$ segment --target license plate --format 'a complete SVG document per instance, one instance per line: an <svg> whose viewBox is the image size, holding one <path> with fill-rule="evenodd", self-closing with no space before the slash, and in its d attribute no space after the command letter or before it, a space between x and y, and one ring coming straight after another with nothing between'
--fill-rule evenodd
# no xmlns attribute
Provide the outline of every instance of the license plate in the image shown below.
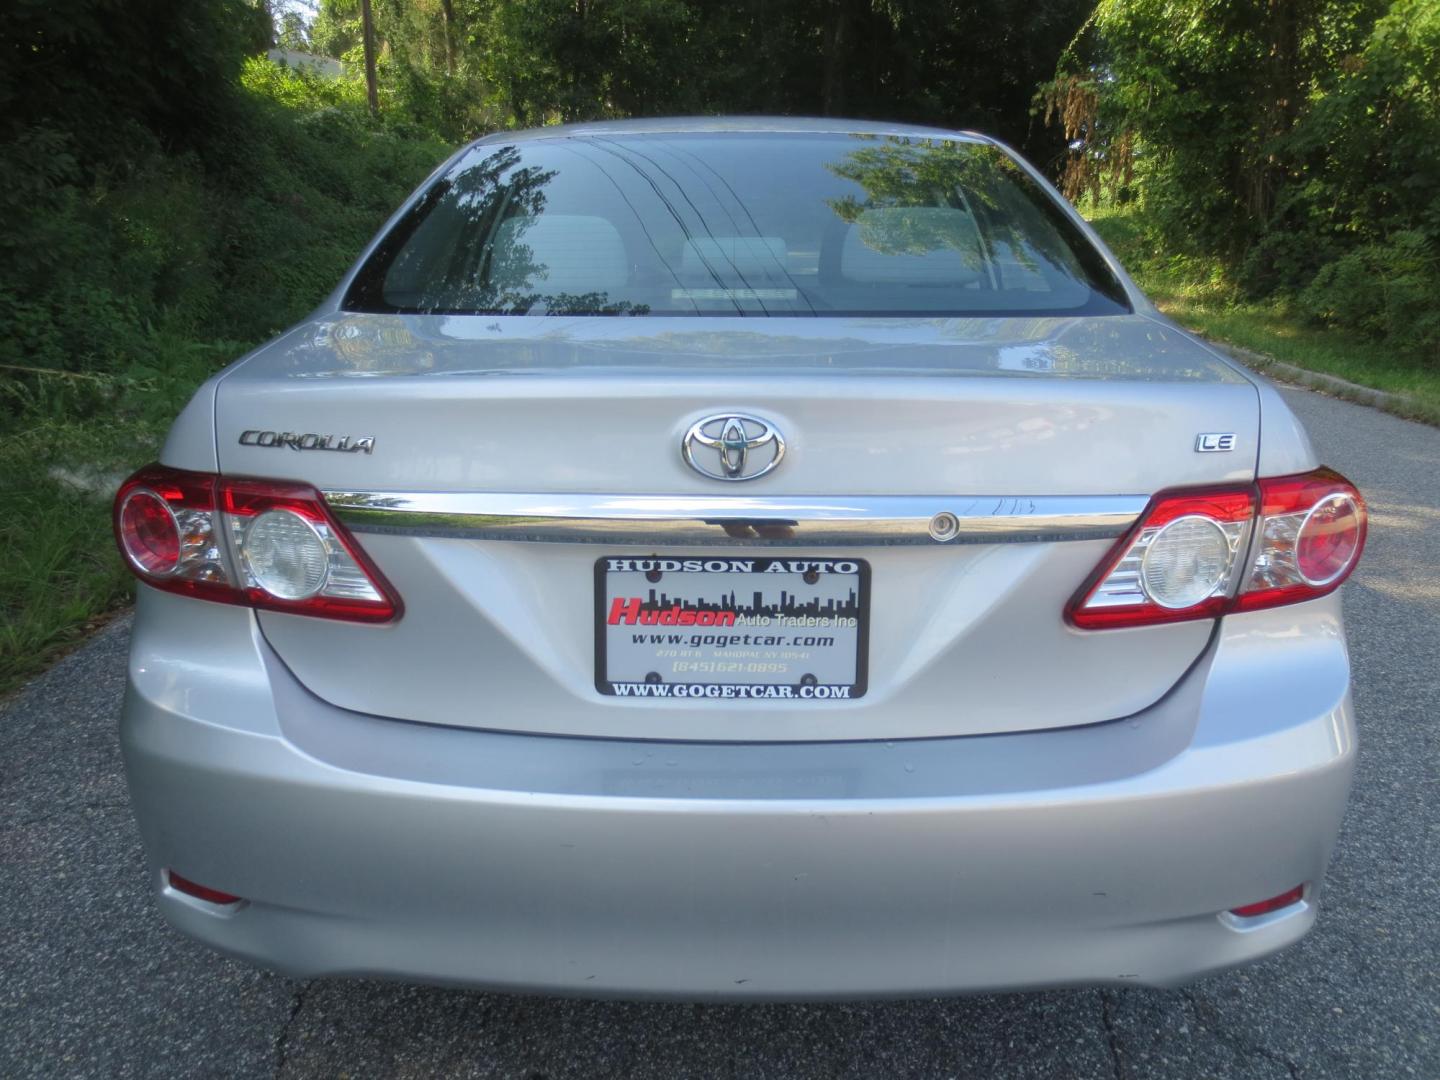
<svg viewBox="0 0 1440 1080"><path fill-rule="evenodd" d="M866 689L869 565L852 558L602 557L595 566L596 628L596 687L602 694L635 697L827 701L859 699Z"/></svg>

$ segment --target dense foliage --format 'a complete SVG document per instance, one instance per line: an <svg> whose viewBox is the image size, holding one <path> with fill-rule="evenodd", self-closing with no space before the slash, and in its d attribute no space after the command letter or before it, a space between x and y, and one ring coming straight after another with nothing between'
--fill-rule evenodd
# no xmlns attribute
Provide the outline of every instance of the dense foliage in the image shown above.
<svg viewBox="0 0 1440 1080"><path fill-rule="evenodd" d="M308 21L277 0L21 0L0 30L0 302L0 429L37 407L81 414L113 406L117 395L173 373L177 386L193 381L195 371L288 323L323 295L388 208L448 143L504 126L623 115L723 111L870 115L985 128L1054 158L1064 143L1028 112L1033 90L1083 23L1090 0L1039 0L1019 11L1004 0L742 0L723 5L671 0L374 0L382 94L378 119L363 110L359 0L318 0ZM272 41L349 60L350 76L331 81L288 71L259 57ZM160 415L173 406L168 397L142 393L129 400Z"/></svg>
<svg viewBox="0 0 1440 1080"><path fill-rule="evenodd" d="M158 413L175 409L174 395L151 394L157 379L171 378L186 392L202 371L295 320L329 290L378 223L445 151L443 142L369 117L355 85L308 78L246 54L249 43L219 34L251 10L242 4L191 5L170 4L177 23L200 9L229 13L204 25L215 37L175 35L174 45L213 48L223 75L186 96L166 83L162 95L112 88L107 60L88 73L78 62L68 83L54 75L79 45L69 38L40 70L52 84L48 110L23 95L26 107L7 114L0 156L0 325L0 432L28 414L80 416L117 405ZM96 3L96 25L124 24L132 18L128 5ZM51 27L31 27L34 37L48 42ZM107 125L102 101L118 94Z"/></svg>
<svg viewBox="0 0 1440 1080"><path fill-rule="evenodd" d="M1064 178L1072 196L1139 200L1168 248L1220 258L1241 296L1282 298L1315 320L1361 331L1437 364L1440 359L1440 87L1440 0L1100 0L1091 29L1041 98L1076 143Z"/></svg>
<svg viewBox="0 0 1440 1080"><path fill-rule="evenodd" d="M1093 7L1093 0L888 0L449 0L372 0L381 50L382 83L389 104L460 138L487 127L626 116L732 112L873 117L988 130L1044 158L1060 152L1059 136L1033 121L1028 106L1036 84L1046 77ZM359 0L322 0L311 33L311 48L360 63Z"/></svg>
<svg viewBox="0 0 1440 1080"><path fill-rule="evenodd" d="M20 1L0 21L0 455L0 693L129 592L109 534L108 495L117 477L156 455L162 430L202 378L304 313L327 293L377 225L447 150L438 138L366 112L362 87L301 77L254 55L268 41L268 21L242 0L78 0Z"/></svg>

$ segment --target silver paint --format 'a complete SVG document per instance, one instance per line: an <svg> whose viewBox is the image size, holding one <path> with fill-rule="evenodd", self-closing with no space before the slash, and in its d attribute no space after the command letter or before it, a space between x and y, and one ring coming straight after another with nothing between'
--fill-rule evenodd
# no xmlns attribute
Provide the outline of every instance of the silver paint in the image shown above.
<svg viewBox="0 0 1440 1080"><path fill-rule="evenodd" d="M1194 670L1164 701L1134 717L1099 726L971 738L760 745L573 739L398 724L323 704L299 685L256 632L251 612L142 590L121 739L160 910L179 929L219 948L296 976L363 974L514 990L637 997L759 999L909 996L1103 982L1168 986L1261 957L1295 941L1312 926L1321 889L1299 910L1242 931L1216 913L1322 877L1342 812L1355 750L1338 598L1229 618ZM166 865L249 901L230 917L160 887Z"/></svg>

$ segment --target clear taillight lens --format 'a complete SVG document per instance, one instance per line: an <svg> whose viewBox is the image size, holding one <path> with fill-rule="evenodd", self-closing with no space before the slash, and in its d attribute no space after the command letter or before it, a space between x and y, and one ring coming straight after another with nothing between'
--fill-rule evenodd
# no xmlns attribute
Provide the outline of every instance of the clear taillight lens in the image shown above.
<svg viewBox="0 0 1440 1080"><path fill-rule="evenodd" d="M1089 630L1184 620L1221 614L1232 595L1254 518L1256 495L1248 488L1165 494L1157 497L1130 533L1120 542L1082 590L1068 612L1072 624Z"/></svg>
<svg viewBox="0 0 1440 1080"><path fill-rule="evenodd" d="M1269 479L1241 488L1161 493L1086 583L1066 611L1070 623L1082 629L1120 628L1219 616L1232 611L1251 610L1315 598L1337 589L1353 569L1365 544L1366 514L1363 501L1353 485L1330 469L1300 475Z"/></svg>
<svg viewBox="0 0 1440 1080"><path fill-rule="evenodd" d="M229 525L232 545L236 553L241 585L258 606L363 621L388 621L399 615L399 601L378 571L330 513L319 493L307 485L261 480L219 478L220 502Z"/></svg>
<svg viewBox="0 0 1440 1080"><path fill-rule="evenodd" d="M285 600L303 600L319 594L328 583L331 558L344 557L307 518L288 509L266 510L251 518L248 523L238 519L232 521L237 547L242 551L244 567L250 583L271 595Z"/></svg>
<svg viewBox="0 0 1440 1080"><path fill-rule="evenodd" d="M319 493L307 484L228 478L149 465L122 484L115 503L115 533L121 550L135 575L154 587L216 601L323 617L372 622L392 621L402 612L397 595L340 524L331 515Z"/></svg>

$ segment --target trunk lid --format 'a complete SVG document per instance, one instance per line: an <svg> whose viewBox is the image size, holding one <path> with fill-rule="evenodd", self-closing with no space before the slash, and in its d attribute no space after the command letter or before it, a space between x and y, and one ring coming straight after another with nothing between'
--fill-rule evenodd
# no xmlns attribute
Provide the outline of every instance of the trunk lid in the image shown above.
<svg viewBox="0 0 1440 1080"><path fill-rule="evenodd" d="M658 320L339 315L307 324L238 366L221 381L216 406L221 472L306 481L327 492L474 510L499 494L543 517L555 506L663 498L725 518L788 499L807 506L909 500L918 525L942 509L961 516L1042 513L1061 497L1137 506L1161 488L1251 479L1260 419L1254 385L1193 341L1143 316L958 320L664 318ZM1061 609L1114 542L1106 537L1021 542L893 543L797 530L786 539L762 528L678 539L621 528L614 543L531 542L499 538L472 513L452 529L378 528L359 539L405 600L404 619L379 628L272 613L260 616L267 639L310 690L344 708L409 720L488 728L597 736L712 740L881 739L1034 729L1109 720L1150 706L1180 678L1209 639L1209 622L1083 633L1065 625ZM859 559L869 566L867 693L848 701L663 700L608 697L596 691L596 559L710 554ZM699 418L732 413L759 416L785 434L786 458L772 473L741 485L704 478L681 458L681 439ZM1235 434L1232 452L1196 453L1198 434Z"/></svg>

